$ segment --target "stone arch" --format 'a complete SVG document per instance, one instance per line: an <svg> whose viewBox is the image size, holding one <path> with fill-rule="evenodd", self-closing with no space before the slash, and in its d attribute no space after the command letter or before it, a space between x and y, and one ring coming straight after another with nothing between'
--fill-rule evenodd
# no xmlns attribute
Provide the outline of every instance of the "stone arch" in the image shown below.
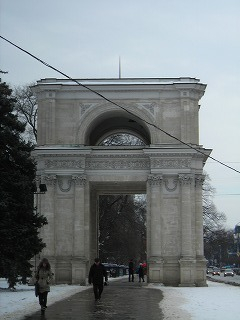
<svg viewBox="0 0 240 320"><path fill-rule="evenodd" d="M104 79L80 80L87 86L91 86L104 96L124 107L126 111L94 95L85 88L81 88L71 81L58 79L44 79L38 82L35 88L38 100L38 145L33 153L37 161L37 173L47 185L47 194L39 196L38 207L48 220L48 225L42 228L41 236L47 244L42 254L49 258L55 274L56 283L85 283L89 267L98 252L98 224L96 198L99 193L122 191L146 193L147 203L147 247L148 281L169 285L192 286L206 286L206 262L203 251L203 226L202 195L203 167L211 151L198 144L198 102L204 93L206 86L193 78L150 79ZM139 136L145 141L147 145L118 147L98 146L99 141L107 135L121 130ZM162 132L148 123L157 125L173 135L180 138L184 143L178 142L172 139L162 139ZM191 143L191 148L185 143Z"/></svg>
<svg viewBox="0 0 240 320"><path fill-rule="evenodd" d="M154 121L153 116L149 115L148 111L139 110L133 106L134 110L134 114L130 114L124 110L121 109L113 105L107 104L103 104L90 108L84 115L78 125L78 128L76 136L76 144L93 145L97 145L103 138L107 136L118 132L125 133L129 133L134 135L138 137L145 142L146 145L150 145L153 138L153 133L151 128L147 125L145 121L150 122L150 123Z"/></svg>

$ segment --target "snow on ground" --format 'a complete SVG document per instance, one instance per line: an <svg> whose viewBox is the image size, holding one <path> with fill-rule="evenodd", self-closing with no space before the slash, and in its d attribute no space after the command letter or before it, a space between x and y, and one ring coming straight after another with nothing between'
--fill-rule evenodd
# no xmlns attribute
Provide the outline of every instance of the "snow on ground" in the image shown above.
<svg viewBox="0 0 240 320"><path fill-rule="evenodd" d="M22 319L25 315L29 315L39 310L38 298L35 297L35 293L34 286L22 285L16 285L16 291L3 290L3 288L7 288L7 284L4 279L0 279L0 320L15 320ZM71 285L55 285L51 287L51 291L48 297L48 306L58 301L66 298L74 294L87 289L87 286Z"/></svg>
<svg viewBox="0 0 240 320"><path fill-rule="evenodd" d="M214 320L216 319L221 320L240 319L239 314L240 287L226 284L208 281L208 287L166 287L160 286L158 287L163 293L164 298L159 305L162 310L164 315L164 319L173 320L171 319L192 320Z"/></svg>
<svg viewBox="0 0 240 320"><path fill-rule="evenodd" d="M158 304L164 315L164 319L169 320L177 319L180 320L224 320L237 319L239 312L240 290L240 286L233 286L226 284L208 281L208 287L166 287L161 285L149 284L148 287L161 290L163 293L163 300ZM34 291L34 287L25 285L20 285L16 286L17 291L8 291L6 281L0 278L0 320L17 320L21 319L25 316L39 310L38 300L35 296ZM57 301L64 299L78 292L85 290L90 287L85 287L77 285L56 285L51 287L51 292L48 298L48 306Z"/></svg>

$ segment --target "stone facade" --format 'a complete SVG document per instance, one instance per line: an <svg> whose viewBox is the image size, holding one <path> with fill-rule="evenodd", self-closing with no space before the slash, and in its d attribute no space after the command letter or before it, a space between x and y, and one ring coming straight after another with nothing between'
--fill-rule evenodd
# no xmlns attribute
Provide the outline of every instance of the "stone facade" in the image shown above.
<svg viewBox="0 0 240 320"><path fill-rule="evenodd" d="M198 121L199 101L207 87L194 78L174 78L172 79L104 79L78 80L84 87L72 81L56 79L45 79L38 82L34 89L38 99L38 144L34 152L37 162L37 174L40 181L47 184L48 192L38 198L38 209L48 218L48 225L41 230L41 235L47 245L42 254L49 258L55 272L56 283L85 283L89 267L98 252L98 218L97 199L100 194L119 193L147 193L147 247L148 281L181 286L206 286L205 270L206 264L203 254L202 184L204 177L202 173L204 164L211 151L199 145L199 125ZM99 146L100 142L109 135L118 132L127 132L139 137L145 142L146 146L129 146L113 147ZM114 102L106 101L99 94ZM100 93L95 94L87 88Z"/></svg>

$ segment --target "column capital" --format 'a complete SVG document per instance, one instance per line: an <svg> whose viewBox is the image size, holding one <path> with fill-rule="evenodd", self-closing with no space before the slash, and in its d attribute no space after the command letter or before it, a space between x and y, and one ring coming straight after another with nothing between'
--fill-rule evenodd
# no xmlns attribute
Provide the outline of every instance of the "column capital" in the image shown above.
<svg viewBox="0 0 240 320"><path fill-rule="evenodd" d="M205 175L200 174L196 174L198 175L195 175L195 186L201 186L202 188L202 185L205 179Z"/></svg>
<svg viewBox="0 0 240 320"><path fill-rule="evenodd" d="M75 185L79 186L83 186L83 187L86 185L86 181L87 179L86 175L72 175L72 180L74 181Z"/></svg>
<svg viewBox="0 0 240 320"><path fill-rule="evenodd" d="M192 174L179 174L179 180L181 185L188 185L192 184L192 183L194 180L194 175Z"/></svg>
<svg viewBox="0 0 240 320"><path fill-rule="evenodd" d="M153 186L159 186L161 185L163 180L163 176L161 175L149 175L148 178L148 183Z"/></svg>
<svg viewBox="0 0 240 320"><path fill-rule="evenodd" d="M47 185L48 186L55 186L57 182L57 176L55 175L45 175L41 177L42 181L44 181Z"/></svg>

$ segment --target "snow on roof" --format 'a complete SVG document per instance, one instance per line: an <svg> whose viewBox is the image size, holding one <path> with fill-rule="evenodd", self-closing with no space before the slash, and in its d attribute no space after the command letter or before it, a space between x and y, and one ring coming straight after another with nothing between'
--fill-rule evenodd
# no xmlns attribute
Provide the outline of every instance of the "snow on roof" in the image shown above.
<svg viewBox="0 0 240 320"><path fill-rule="evenodd" d="M66 79L48 78L37 81L38 84L56 85L77 85L77 82L87 86L88 85L115 85L113 84L120 85L157 85L162 84L160 85L182 84L199 83L200 80L195 78L185 77L181 77L179 78L113 78L91 79L71 79L73 80Z"/></svg>

